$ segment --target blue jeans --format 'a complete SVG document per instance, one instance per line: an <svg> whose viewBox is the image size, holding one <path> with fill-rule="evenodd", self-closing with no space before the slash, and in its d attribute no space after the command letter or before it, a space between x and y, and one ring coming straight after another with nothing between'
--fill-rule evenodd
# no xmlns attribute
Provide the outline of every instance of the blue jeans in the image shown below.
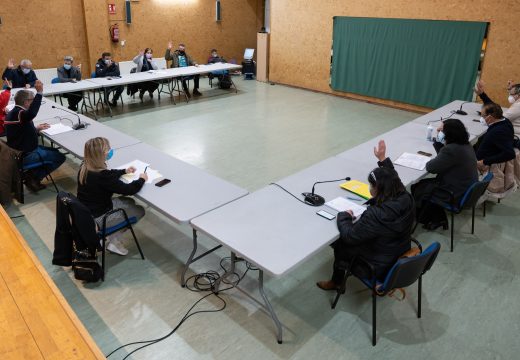
<svg viewBox="0 0 520 360"><path fill-rule="evenodd" d="M42 159L46 162L51 162L44 167L39 167L34 169L34 174L37 179L41 181L47 174L52 172L62 165L65 160L65 156L56 149L43 146L38 146L33 152L29 153L24 157L23 162L24 165L32 164L36 163L40 163Z"/></svg>

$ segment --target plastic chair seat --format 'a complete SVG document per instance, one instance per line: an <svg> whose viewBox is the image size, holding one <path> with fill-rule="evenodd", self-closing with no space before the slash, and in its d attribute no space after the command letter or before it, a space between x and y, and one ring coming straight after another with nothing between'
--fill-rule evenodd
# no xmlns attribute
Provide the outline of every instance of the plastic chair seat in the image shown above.
<svg viewBox="0 0 520 360"><path fill-rule="evenodd" d="M50 161L46 161L40 162L41 161L33 163L25 164L24 163L22 169L25 170L29 170L47 165L51 165L54 164Z"/></svg>
<svg viewBox="0 0 520 360"><path fill-rule="evenodd" d="M112 234L128 226L128 224L132 224L132 225L137 223L137 218L134 216L128 218L128 223L124 220L121 222L113 226L109 227L106 228L106 231L105 236ZM99 237L103 237L102 231L98 231L97 233Z"/></svg>

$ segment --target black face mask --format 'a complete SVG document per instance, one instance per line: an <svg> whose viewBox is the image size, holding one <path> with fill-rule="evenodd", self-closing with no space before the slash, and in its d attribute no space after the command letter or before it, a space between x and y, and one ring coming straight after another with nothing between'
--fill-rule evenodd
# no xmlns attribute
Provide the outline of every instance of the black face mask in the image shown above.
<svg viewBox="0 0 520 360"><path fill-rule="evenodd" d="M185 51L183 50L181 51L180 49L179 52L181 55L185 55Z"/></svg>

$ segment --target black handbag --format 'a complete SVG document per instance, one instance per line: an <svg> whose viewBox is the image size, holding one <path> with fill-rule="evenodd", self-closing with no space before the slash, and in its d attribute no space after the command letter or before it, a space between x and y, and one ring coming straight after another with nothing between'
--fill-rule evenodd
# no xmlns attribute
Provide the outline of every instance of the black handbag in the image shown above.
<svg viewBox="0 0 520 360"><path fill-rule="evenodd" d="M101 267L97 260L96 256L91 254L87 251L77 251L76 249L74 259L72 265L73 272L76 279L87 282L96 282L101 280L103 272Z"/></svg>

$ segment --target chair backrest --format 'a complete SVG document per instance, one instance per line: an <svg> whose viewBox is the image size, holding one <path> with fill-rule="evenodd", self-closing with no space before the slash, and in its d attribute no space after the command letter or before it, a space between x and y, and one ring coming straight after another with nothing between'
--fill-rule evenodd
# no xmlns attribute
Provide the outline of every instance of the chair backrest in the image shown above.
<svg viewBox="0 0 520 360"><path fill-rule="evenodd" d="M488 174L481 180L471 185L466 192L462 198L459 205L459 209L466 208L471 208L476 205L479 199L484 193L489 185L493 177L493 173L488 171Z"/></svg>
<svg viewBox="0 0 520 360"><path fill-rule="evenodd" d="M87 247L94 250L98 244L98 238L96 230L96 225L92 216L88 208L83 204L72 194L60 191L58 195L58 200L67 208L71 220L72 230L75 238L77 242L80 242L80 248Z"/></svg>
<svg viewBox="0 0 520 360"><path fill-rule="evenodd" d="M157 65L159 69L166 69L167 67L167 63L165 59L163 58L157 58L153 60L155 60Z"/></svg>
<svg viewBox="0 0 520 360"><path fill-rule="evenodd" d="M390 270L386 277L382 287L378 290L380 291L387 292L395 288L403 288L409 286L415 282L425 273L431 268L440 250L440 243L434 242L420 254L412 257L403 258L399 259L396 263Z"/></svg>
<svg viewBox="0 0 520 360"><path fill-rule="evenodd" d="M51 82L52 84L59 83L60 83L60 81L59 77L56 77L52 79Z"/></svg>
<svg viewBox="0 0 520 360"><path fill-rule="evenodd" d="M48 69L35 69L34 71L38 79L45 85L51 84L53 79L57 76L57 68L50 68Z"/></svg>
<svg viewBox="0 0 520 360"><path fill-rule="evenodd" d="M96 78L96 73L94 70L91 74L91 78Z"/></svg>
<svg viewBox="0 0 520 360"><path fill-rule="evenodd" d="M122 61L118 63L119 65L120 74L122 75L131 73L132 68L136 67L136 64L132 61Z"/></svg>

